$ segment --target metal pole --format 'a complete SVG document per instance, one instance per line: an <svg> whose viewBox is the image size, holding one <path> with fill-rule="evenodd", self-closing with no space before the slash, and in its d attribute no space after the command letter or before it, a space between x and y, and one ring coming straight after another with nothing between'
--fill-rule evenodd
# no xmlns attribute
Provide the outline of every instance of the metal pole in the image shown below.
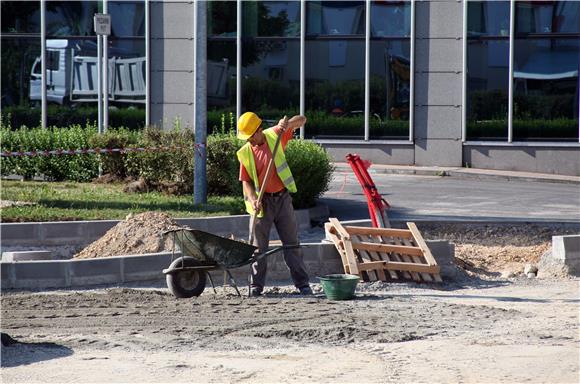
<svg viewBox="0 0 580 384"><path fill-rule="evenodd" d="M409 141L414 142L414 101L415 97L414 95L415 63L415 40L416 36L415 29L415 15L416 9L415 5L415 0L412 0L411 5L411 14L410 47L410 91L409 122Z"/></svg>
<svg viewBox="0 0 580 384"><path fill-rule="evenodd" d="M305 47L306 25L306 0L301 0L300 7L300 23L301 27L300 32L300 88L299 92L300 96L300 115L305 116ZM304 140L305 130L303 125L300 129L300 138Z"/></svg>
<svg viewBox="0 0 580 384"><path fill-rule="evenodd" d="M236 52L236 123L241 115L242 107L241 101L242 95L241 89L242 89L242 0L237 0L237 19L236 42L237 47ZM236 124L236 134L237 132L237 122Z"/></svg>
<svg viewBox="0 0 580 384"><path fill-rule="evenodd" d="M467 132L467 126L466 128L467 120L467 64L467 28L468 0L465 0L463 4L463 26L462 63L462 113L461 118L462 134L461 138L462 142L466 142Z"/></svg>
<svg viewBox="0 0 580 384"><path fill-rule="evenodd" d="M150 126L150 68L150 38L151 40L150 31L150 1L146 0L145 5L145 54L146 58L145 65L145 86L146 90L145 101L145 125L146 127Z"/></svg>
<svg viewBox="0 0 580 384"><path fill-rule="evenodd" d="M44 130L47 126L47 102L46 89L47 85L46 72L46 1L42 0L40 6L41 28L41 74L42 72L41 81L41 126Z"/></svg>
<svg viewBox="0 0 580 384"><path fill-rule="evenodd" d="M108 121L109 113L108 108L109 86L109 80L108 67L109 69L108 60L108 36L103 34L103 132L106 132L108 128ZM108 0L103 0L103 14L108 14Z"/></svg>
<svg viewBox="0 0 580 384"><path fill-rule="evenodd" d="M194 82L195 102L194 106L195 118L195 142L196 146L194 152L194 204L205 204L207 200L206 161L207 123L206 114L207 104L206 83L207 61L207 37L206 2L203 0L196 0L194 11L194 33L195 71Z"/></svg>
<svg viewBox="0 0 580 384"><path fill-rule="evenodd" d="M508 95L508 141L510 144L513 140L513 73L514 52L515 22L515 0L510 0L510 26L509 49L509 72Z"/></svg>
<svg viewBox="0 0 580 384"><path fill-rule="evenodd" d="M366 15L365 38L365 81L364 114L364 140L369 142L370 134L370 65L370 45L371 23L370 16L371 18L371 4L370 0L366 0Z"/></svg>
<svg viewBox="0 0 580 384"><path fill-rule="evenodd" d="M98 133L101 134L103 133L102 122L102 117L103 113L102 106L102 100L103 96L102 91L102 35L97 35L97 86L98 118Z"/></svg>

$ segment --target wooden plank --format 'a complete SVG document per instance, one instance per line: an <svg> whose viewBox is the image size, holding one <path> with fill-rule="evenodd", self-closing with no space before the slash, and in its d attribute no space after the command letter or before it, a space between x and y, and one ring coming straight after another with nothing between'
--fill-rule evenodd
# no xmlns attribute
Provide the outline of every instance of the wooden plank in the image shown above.
<svg viewBox="0 0 580 384"><path fill-rule="evenodd" d="M395 253L390 253L392 254L384 254L386 258L387 258L392 261L393 260L396 262L401 262L402 260L399 256L399 255ZM401 271L399 272L402 276L402 278L407 279L413 279L412 275L407 271ZM376 236L376 240L377 239L379 243L383 244L388 241L383 237L381 236Z"/></svg>
<svg viewBox="0 0 580 384"><path fill-rule="evenodd" d="M375 281L379 280L384 281L385 279L384 271L380 270L378 271L374 271L370 270L372 271L367 271L368 276L370 281ZM361 258L362 263L367 263L376 260L373 260L373 258L367 251L363 250L359 250L359 254ZM360 241L360 236L354 234L353 239L359 241ZM379 273L379 271L382 272L382 277Z"/></svg>
<svg viewBox="0 0 580 384"><path fill-rule="evenodd" d="M436 261L425 242L420 232L416 226L414 222L407 222L407 225L412 234L416 244L423 251L423 255L429 265L437 265Z"/></svg>
<svg viewBox="0 0 580 384"><path fill-rule="evenodd" d="M423 264L427 264L423 256L411 256L412 261L416 263ZM428 282L432 282L433 280L432 275L431 275L427 273L420 273L421 278L425 281ZM409 239L400 239L400 242L404 245L410 246L414 246L415 244Z"/></svg>
<svg viewBox="0 0 580 384"><path fill-rule="evenodd" d="M325 225L325 230L328 236L335 246L341 258L341 259L345 273L349 274L350 272L349 264L347 258L342 242L331 230L328 226L331 224L327 223Z"/></svg>
<svg viewBox="0 0 580 384"><path fill-rule="evenodd" d="M396 259L397 259L402 262L407 263L414 263L409 255L396 252L392 252L392 255L394 255ZM413 280L417 282L421 282L421 278L419 274L417 272L413 271L409 271L410 275L410 276ZM385 237L381 236L383 243L390 242L391 242L390 246L394 246L391 244L394 243L394 239L385 239Z"/></svg>
<svg viewBox="0 0 580 384"><path fill-rule="evenodd" d="M413 236L410 230L404 229L382 228L367 227L353 226L344 226L344 228L349 234L354 235L375 235L397 237L412 238Z"/></svg>
<svg viewBox="0 0 580 384"><path fill-rule="evenodd" d="M337 232L336 234L340 237L343 243L348 264L349 268L351 274L355 274L360 276L358 266L358 262L350 240L350 236L342 226L339 221L335 218L330 218L329 220L332 226Z"/></svg>
<svg viewBox="0 0 580 384"><path fill-rule="evenodd" d="M338 235L344 240L350 240L350 235L342 225L337 218L329 218L329 220L330 224L334 227L337 232Z"/></svg>
<svg viewBox="0 0 580 384"><path fill-rule="evenodd" d="M380 261L385 260L390 261L388 255L373 251L368 251L372 257L374 261ZM391 279L397 280L398 276L397 272L392 270L386 270L389 275ZM374 242L372 236L366 235L359 235L359 238L363 240L363 241ZM379 269L378 271L381 281L386 281L387 276L383 274L385 274L385 270Z"/></svg>
<svg viewBox="0 0 580 384"><path fill-rule="evenodd" d="M352 245L354 249L370 251L374 251L384 253L390 253L394 252L403 255L408 255L423 256L423 251L418 247L396 245L380 244L368 242L353 242Z"/></svg>
<svg viewBox="0 0 580 384"><path fill-rule="evenodd" d="M381 268L392 270L406 271L416 273L422 272L427 273L438 273L438 266L431 266L424 264L401 262L378 261L368 262L370 263L359 264L359 270L364 271Z"/></svg>

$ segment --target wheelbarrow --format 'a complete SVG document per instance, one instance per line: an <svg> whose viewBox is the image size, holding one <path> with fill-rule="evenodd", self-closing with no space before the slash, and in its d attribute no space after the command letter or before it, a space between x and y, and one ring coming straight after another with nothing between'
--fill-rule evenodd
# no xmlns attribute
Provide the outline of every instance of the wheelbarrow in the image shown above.
<svg viewBox="0 0 580 384"><path fill-rule="evenodd" d="M215 288L209 270L223 270L225 275L240 297L241 295L230 270L236 268L251 264L260 259L285 249L297 248L301 245L290 245L277 247L262 253L256 253L258 247L247 243L226 238L202 231L185 227L181 227L176 229L163 232L163 236L171 233L173 240L171 265L162 271L166 276L166 282L169 290L178 298L189 298L201 295L205 288L208 278L215 293ZM181 251L181 256L176 258L176 247Z"/></svg>

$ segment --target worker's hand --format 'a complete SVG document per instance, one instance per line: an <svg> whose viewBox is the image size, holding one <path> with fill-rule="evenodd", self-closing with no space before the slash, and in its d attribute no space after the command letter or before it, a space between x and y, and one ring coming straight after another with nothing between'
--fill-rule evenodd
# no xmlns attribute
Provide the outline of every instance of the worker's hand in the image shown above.
<svg viewBox="0 0 580 384"><path fill-rule="evenodd" d="M288 128L288 122L287 118L284 117L279 121L278 126L280 127L281 131L281 133L284 133Z"/></svg>
<svg viewBox="0 0 580 384"><path fill-rule="evenodd" d="M255 199L251 201L252 205L252 206L255 212L260 212L262 208L262 204L260 201L259 203L257 199Z"/></svg>

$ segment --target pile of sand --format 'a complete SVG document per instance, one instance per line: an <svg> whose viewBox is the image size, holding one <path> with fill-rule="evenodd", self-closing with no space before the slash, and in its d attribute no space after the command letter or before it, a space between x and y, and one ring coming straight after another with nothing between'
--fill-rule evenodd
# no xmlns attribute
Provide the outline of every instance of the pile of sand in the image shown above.
<svg viewBox="0 0 580 384"><path fill-rule="evenodd" d="M159 212L146 212L132 216L131 213L125 220L120 222L112 228L102 237L88 246L80 252L72 257L76 259L105 257L125 255L134 255L167 251L171 250L172 242L170 236L163 236L162 232L180 227L169 215Z"/></svg>

